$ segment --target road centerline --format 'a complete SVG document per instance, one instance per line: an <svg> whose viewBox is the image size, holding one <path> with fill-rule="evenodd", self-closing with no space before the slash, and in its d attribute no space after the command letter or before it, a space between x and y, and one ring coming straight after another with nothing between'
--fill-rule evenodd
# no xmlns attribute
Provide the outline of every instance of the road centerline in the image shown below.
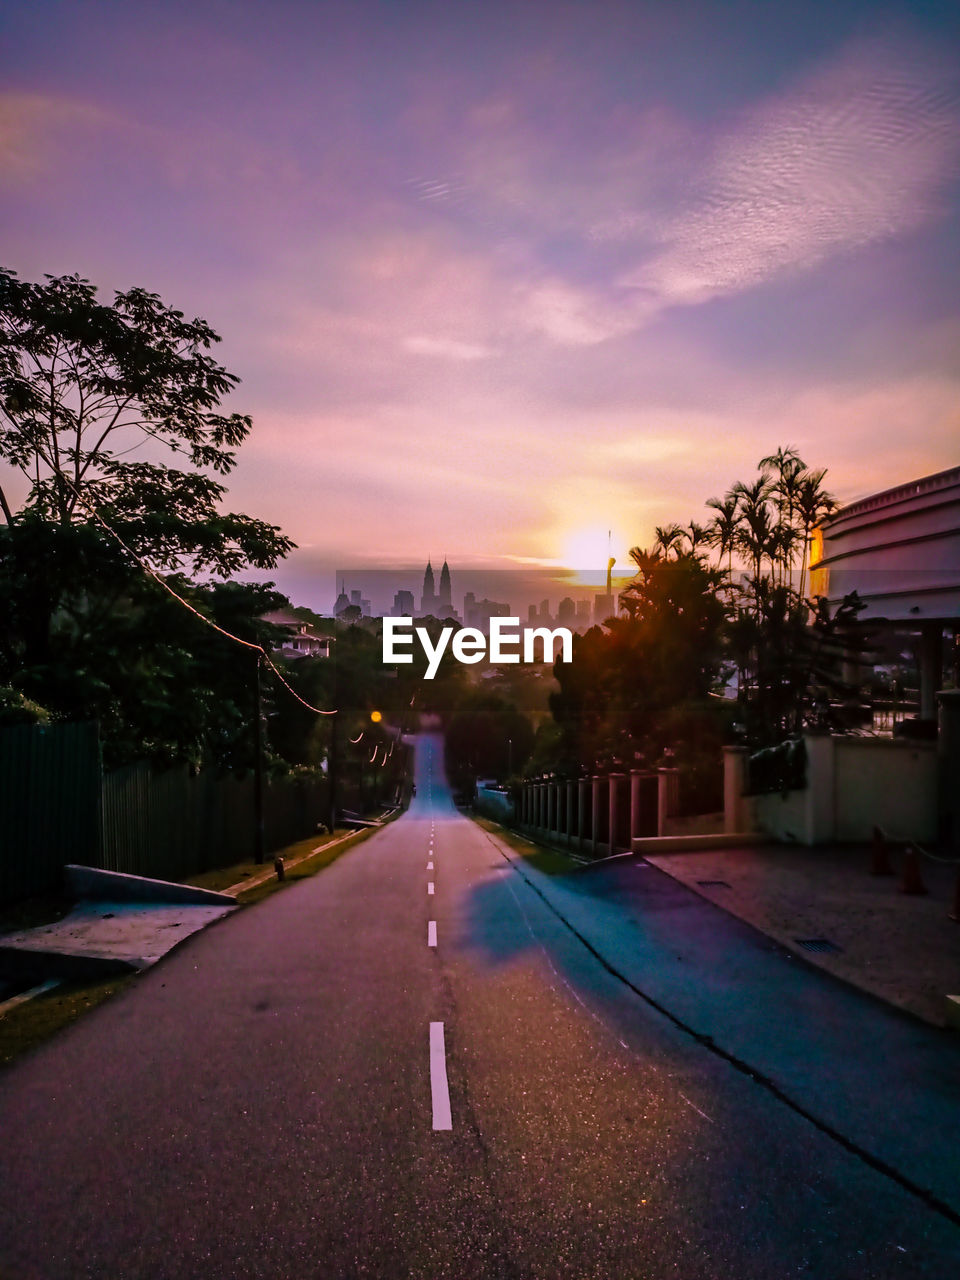
<svg viewBox="0 0 960 1280"><path fill-rule="evenodd" d="M444 1022L430 1022L429 1052L432 1106L432 1126L434 1130L452 1130L452 1123L445 1055Z"/></svg>

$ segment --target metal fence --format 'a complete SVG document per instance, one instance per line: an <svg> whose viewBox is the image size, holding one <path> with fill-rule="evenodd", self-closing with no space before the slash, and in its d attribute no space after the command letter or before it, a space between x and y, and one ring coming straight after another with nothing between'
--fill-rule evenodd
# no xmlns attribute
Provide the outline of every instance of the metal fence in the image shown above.
<svg viewBox="0 0 960 1280"><path fill-rule="evenodd" d="M101 766L96 724L17 725L0 730L0 902L12 902L38 892L56 891L61 885L63 864L70 862L96 863L99 853L99 821Z"/></svg>
<svg viewBox="0 0 960 1280"><path fill-rule="evenodd" d="M48 726L21 726L0 730L0 902L11 902L37 893L56 892L61 886L63 865L73 862L150 877L174 880L250 858L255 853L255 780L210 772L192 773L185 767L159 771L144 763L103 774L96 724L60 724ZM285 778L266 782L263 805L265 845L270 852L313 833L327 810L326 783L310 778Z"/></svg>

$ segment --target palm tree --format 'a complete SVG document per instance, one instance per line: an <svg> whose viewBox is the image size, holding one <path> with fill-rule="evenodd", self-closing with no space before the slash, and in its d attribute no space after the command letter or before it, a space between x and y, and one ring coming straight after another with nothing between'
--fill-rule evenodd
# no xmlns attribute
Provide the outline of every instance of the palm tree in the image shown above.
<svg viewBox="0 0 960 1280"><path fill-rule="evenodd" d="M710 543L710 534L708 528L697 523L691 520L684 532L684 536L690 544L689 548L691 553L696 555L700 545Z"/></svg>
<svg viewBox="0 0 960 1280"><path fill-rule="evenodd" d="M723 499L711 498L705 504L717 512L710 524L708 532L710 542L718 551L718 564L722 562L724 555L728 556L728 576L732 577L732 555L736 540L740 507L740 496L732 490Z"/></svg>
<svg viewBox="0 0 960 1280"><path fill-rule="evenodd" d="M806 465L799 456L798 452L791 446L784 447L780 446L775 453L762 458L758 465L758 469L762 471L773 468L780 477L786 472L795 469L804 470Z"/></svg>
<svg viewBox="0 0 960 1280"><path fill-rule="evenodd" d="M736 542L736 547L745 554L753 568L753 586L756 612L759 617L762 571L764 558L769 559L773 570L776 551L774 536L776 531L769 504L769 499L773 490L771 478L767 474L763 474L752 484L737 482L732 489L740 498L740 508Z"/></svg>
<svg viewBox="0 0 960 1280"><path fill-rule="evenodd" d="M655 528L655 548L659 548L666 557L672 550L677 556L681 549L680 544L685 535L685 530L678 524L674 523L669 525Z"/></svg>
<svg viewBox="0 0 960 1280"><path fill-rule="evenodd" d="M814 526L818 524L823 517L835 510L838 504L833 496L826 491L823 484L827 469L823 468L815 471L806 471L801 478L797 495L796 510L801 523L803 540L800 585L799 593L802 599L809 551L810 534Z"/></svg>
<svg viewBox="0 0 960 1280"><path fill-rule="evenodd" d="M780 567L780 584L784 582L792 566L793 550L796 540L788 538L784 531L793 526L800 475L805 471L806 465L792 446L779 446L775 453L762 458L758 465L762 473L771 467L775 472L772 484L772 494L776 500L778 517L777 526L779 536L778 559Z"/></svg>

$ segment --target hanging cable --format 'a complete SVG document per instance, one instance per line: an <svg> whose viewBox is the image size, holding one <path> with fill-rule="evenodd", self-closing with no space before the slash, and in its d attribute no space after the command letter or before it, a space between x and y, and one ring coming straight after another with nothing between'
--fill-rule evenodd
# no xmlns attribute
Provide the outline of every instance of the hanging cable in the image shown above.
<svg viewBox="0 0 960 1280"><path fill-rule="evenodd" d="M337 711L317 708L301 697L288 683L264 649L262 645L242 639L220 626L177 593L163 578L142 559L100 515L96 508L91 506L70 479L64 475L63 477L89 515L104 529L139 566L152 579L175 600L207 626L226 638L250 650L258 651L266 663L291 695L306 708L319 715L336 715Z"/></svg>

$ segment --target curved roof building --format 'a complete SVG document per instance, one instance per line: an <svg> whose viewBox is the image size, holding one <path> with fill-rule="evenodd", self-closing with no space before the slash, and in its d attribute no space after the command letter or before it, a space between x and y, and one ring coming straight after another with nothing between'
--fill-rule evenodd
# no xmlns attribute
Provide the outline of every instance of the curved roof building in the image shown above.
<svg viewBox="0 0 960 1280"><path fill-rule="evenodd" d="M837 511L814 530L811 554L811 593L828 597L832 607L854 589L867 606L861 615L863 621L884 621L905 630L917 630L921 636L921 718L932 719L936 716L935 693L942 683L941 661L943 628L960 629L960 466L865 497Z"/></svg>

